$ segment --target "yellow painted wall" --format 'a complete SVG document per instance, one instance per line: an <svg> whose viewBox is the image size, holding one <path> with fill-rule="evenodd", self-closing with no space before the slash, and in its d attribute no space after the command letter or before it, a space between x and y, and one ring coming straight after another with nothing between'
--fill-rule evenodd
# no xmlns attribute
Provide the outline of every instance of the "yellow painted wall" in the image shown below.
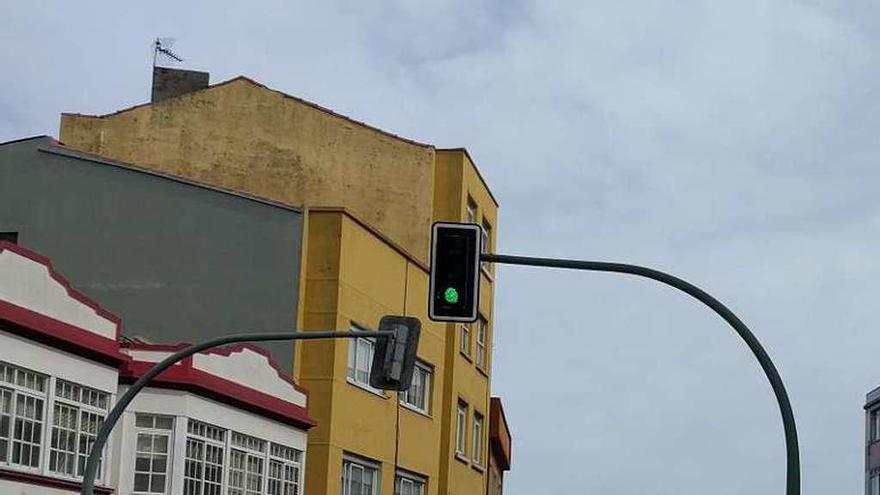
<svg viewBox="0 0 880 495"><path fill-rule="evenodd" d="M368 222L422 261L427 259L429 228L432 212L434 150L432 146L412 142L355 122L298 99L267 88L246 78L237 78L206 89L103 116L62 114L60 138L67 146L293 205L321 205L344 206Z"/></svg>
<svg viewBox="0 0 880 495"><path fill-rule="evenodd" d="M456 405L459 397L484 416L483 463L487 463L494 282L491 271L482 275L480 311L489 321L487 340L487 367L484 373L458 352L458 327L427 320L427 259L431 221L464 219L468 195L478 204L478 222L485 218L497 228L497 205L465 149L443 150L401 139L241 78L200 91L100 117L68 114L62 116L61 140L70 147L289 204L305 206L298 325L305 330L348 329L352 321L374 329L383 314L403 314L418 317L423 325L419 356L434 368L430 415L426 416L398 405L393 393L381 398L346 381L348 340L300 342L296 348L294 377L309 391L309 411L319 425L310 431L306 467L306 495L334 495L339 494L343 451L381 462L381 495L393 494L395 458L399 467L428 477L428 495L483 495L487 476L467 459L464 463L454 457ZM468 448L470 453L471 415L468 424Z"/></svg>
<svg viewBox="0 0 880 495"><path fill-rule="evenodd" d="M309 391L310 402L322 397L316 404L314 417L321 426L310 431L306 475L306 495L339 494L343 453L354 454L381 463L381 495L392 495L395 466L428 477L427 495L438 495L440 457L437 450L441 435L442 391L445 372L443 357L446 340L442 325L429 322L426 317L428 275L423 265L406 255L354 217L338 209L307 210L309 238L305 272L306 301L318 296L337 302L332 316L324 312L328 305L306 305L303 317L307 330L327 329L331 319L336 329L345 330L353 323L374 329L383 314L396 314L420 317L423 323L418 358L434 368L431 387L430 415L424 415L397 404L396 394L388 392L380 396L348 382L346 374L349 341L337 340L324 343L303 342L298 345L297 358L301 363L299 380Z"/></svg>
<svg viewBox="0 0 880 495"><path fill-rule="evenodd" d="M488 321L486 341L486 367L481 371L474 362L475 353L476 325L471 326L471 349L470 358L459 351L460 332L459 325L445 324L449 343L445 350L444 361L447 368L444 391L444 407L446 411L442 422L441 455L441 493L448 495L485 493L487 480L485 468L488 463L488 425L492 345L494 290L493 270L489 266L481 275L480 302L480 312ZM465 221L468 196L477 205L476 222L482 224L484 219L494 228L490 238L490 251L494 251L495 241L494 229L497 223L497 204L479 174L465 149L437 150L436 154L434 202L434 221ZM459 399L468 404L468 418L466 430L466 456L461 457L455 454L456 436L456 418ZM483 416L483 429L481 442L482 462L474 462L472 448L473 418L474 410Z"/></svg>

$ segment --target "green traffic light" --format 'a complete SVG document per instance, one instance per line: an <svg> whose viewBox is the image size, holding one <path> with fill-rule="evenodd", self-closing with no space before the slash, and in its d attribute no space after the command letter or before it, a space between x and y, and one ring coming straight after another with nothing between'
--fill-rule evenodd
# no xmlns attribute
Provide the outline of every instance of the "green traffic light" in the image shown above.
<svg viewBox="0 0 880 495"><path fill-rule="evenodd" d="M452 287L447 287L444 292L444 298L447 303L454 304L459 301L459 295L458 290Z"/></svg>

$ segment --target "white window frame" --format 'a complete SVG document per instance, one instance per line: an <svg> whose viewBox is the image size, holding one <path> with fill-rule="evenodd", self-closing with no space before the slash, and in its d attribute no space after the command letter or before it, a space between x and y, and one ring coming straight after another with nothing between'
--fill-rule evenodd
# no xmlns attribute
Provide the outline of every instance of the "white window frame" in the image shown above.
<svg viewBox="0 0 880 495"><path fill-rule="evenodd" d="M474 409L472 423L472 461L479 466L483 466L483 447L484 425L484 415L475 410Z"/></svg>
<svg viewBox="0 0 880 495"><path fill-rule="evenodd" d="M47 417L51 394L51 380L49 376L8 362L0 362L0 393L6 392L10 393L9 412L0 411L0 417L8 417L8 433L6 449L6 460L1 462L0 465L27 472L41 472L44 466L43 459L48 444L46 432L49 422ZM38 419L26 417L22 420L39 426L40 442L34 443L34 430L32 425L30 441L26 441L22 438L15 439L16 423L20 418L18 407L19 402L22 398L26 401L41 401L41 406L35 410L38 414ZM13 462L13 456L16 442L30 446L29 460L33 460L34 453L32 449L37 448L36 466ZM39 382L42 386L38 387Z"/></svg>
<svg viewBox="0 0 880 495"><path fill-rule="evenodd" d="M363 332L365 336L352 339L348 339L347 380L351 384L381 397L386 397L384 391L374 388L370 384L370 370L376 345L376 338L369 336L370 332L363 329L353 324L350 329L353 332ZM366 369L359 369L364 366Z"/></svg>
<svg viewBox="0 0 880 495"><path fill-rule="evenodd" d="M246 495L261 495L265 493L267 484L268 452L269 441L233 431L229 433L230 439L228 477L227 493L231 495L239 494ZM231 480L233 471L240 472L242 477L243 486L231 487ZM243 454L244 465L240 468L233 468L231 459L234 454ZM255 490L249 487L249 481L255 476L259 476L259 488ZM252 461L259 465L259 471L253 469Z"/></svg>
<svg viewBox="0 0 880 495"><path fill-rule="evenodd" d="M301 464L302 458L302 452L296 449L275 443L270 443L269 454L266 473L266 491L267 495L282 495L289 493L286 488L292 488L292 492L298 495L302 493L301 488L302 468ZM280 467L280 477L273 476L273 467ZM272 487L273 483L277 483L278 491L272 491ZM288 478L287 474L292 472L293 476Z"/></svg>
<svg viewBox="0 0 880 495"><path fill-rule="evenodd" d="M174 428L175 418L171 415L135 413L135 455L132 482L132 494L167 494L171 485L171 468L174 458ZM154 451L153 442L154 437L165 437L167 441L167 450L165 454L165 469L163 473L152 470L152 456L164 453ZM138 454L145 454L151 456L150 471L140 471L136 469ZM150 452L138 450L138 440L141 434L151 436ZM148 491L137 491L136 486L136 479L138 474L146 474L148 482ZM165 476L164 485L162 491L153 491L152 486L153 476ZM170 428L158 427L156 423L158 418L171 420ZM138 418L151 418L151 426L137 426Z"/></svg>
<svg viewBox="0 0 880 495"><path fill-rule="evenodd" d="M477 224L477 205L475 201L467 194L466 203L466 217L465 219L467 223Z"/></svg>
<svg viewBox="0 0 880 495"><path fill-rule="evenodd" d="M82 479L90 450L102 423L106 418L112 398L112 394L67 380L55 378L52 385L52 417L46 446L48 453L47 472L54 476L76 479ZM73 410L75 414L75 423L72 428L57 424L57 410L60 406ZM60 438L62 434L73 434L75 451L62 450L53 446L53 439ZM59 469L57 463L60 456L64 456L73 454L73 460L72 473ZM97 481L102 479L103 458L99 461ZM84 426L87 416L89 421L97 419L94 423L89 423L88 432ZM53 469L53 454L55 454L56 468ZM65 389L65 393L59 393L59 389ZM59 433L55 434L57 428Z"/></svg>
<svg viewBox="0 0 880 495"><path fill-rule="evenodd" d="M400 403L409 408L427 415L430 415L431 399L431 390L433 378L433 368L429 365L420 361L416 361L414 371L412 385L408 390L400 393L399 397ZM421 398L422 405L418 405L419 400L414 399L419 376L424 376Z"/></svg>
<svg viewBox="0 0 880 495"><path fill-rule="evenodd" d="M470 324L461 324L459 332L459 352L465 356L469 358L471 357L471 333Z"/></svg>
<svg viewBox="0 0 880 495"><path fill-rule="evenodd" d="M381 491L380 463L345 454L347 455L343 455L341 479L341 495L351 495L352 492L351 487L352 483L351 474L355 469L361 471L361 478L363 481L365 475L369 474L372 478L371 489L371 493L366 493L360 491L361 495L379 495Z"/></svg>
<svg viewBox="0 0 880 495"><path fill-rule="evenodd" d="M217 488L221 494L225 493L225 478L227 470L227 441L229 434L227 429L187 417L187 431L184 456L184 470L183 475L184 495L206 495L208 484ZM213 469L219 468L220 477L219 482L215 480L208 480L206 474L209 467ZM219 464L209 459L208 449L219 449L220 457ZM190 466L196 465L198 471L196 475L190 472ZM200 449L197 453L191 450L191 445L199 445Z"/></svg>
<svg viewBox="0 0 880 495"><path fill-rule="evenodd" d="M410 488L409 495L425 495L427 480L425 477L400 470L397 471L395 480L394 495L403 495L403 486L409 486Z"/></svg>
<svg viewBox="0 0 880 495"><path fill-rule="evenodd" d="M492 226L484 216L481 223L481 253L490 253L491 242ZM481 268L487 275L491 277L491 264L487 262L481 262Z"/></svg>
<svg viewBox="0 0 880 495"><path fill-rule="evenodd" d="M477 367L486 370L487 368L487 345L486 345L488 329L488 321L480 314L477 321L477 326L475 342L475 363Z"/></svg>
<svg viewBox="0 0 880 495"><path fill-rule="evenodd" d="M457 456L466 457L467 455L467 428L468 406L466 402L459 400L457 404L456 419L456 437L455 452Z"/></svg>

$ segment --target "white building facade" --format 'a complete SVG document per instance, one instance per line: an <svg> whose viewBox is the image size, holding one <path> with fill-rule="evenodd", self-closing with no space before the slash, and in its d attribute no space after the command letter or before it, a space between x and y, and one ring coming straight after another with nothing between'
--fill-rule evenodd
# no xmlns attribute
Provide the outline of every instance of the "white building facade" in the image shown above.
<svg viewBox="0 0 880 495"><path fill-rule="evenodd" d="M97 431L119 394L152 365L184 345L160 345L120 340L120 320L71 288L46 259L15 244L0 242L0 494L79 494L86 458ZM296 495L302 493L308 429L314 424L306 412L306 394L281 372L262 349L247 344L200 352L167 370L135 398L116 426L105 451L97 484L99 494Z"/></svg>

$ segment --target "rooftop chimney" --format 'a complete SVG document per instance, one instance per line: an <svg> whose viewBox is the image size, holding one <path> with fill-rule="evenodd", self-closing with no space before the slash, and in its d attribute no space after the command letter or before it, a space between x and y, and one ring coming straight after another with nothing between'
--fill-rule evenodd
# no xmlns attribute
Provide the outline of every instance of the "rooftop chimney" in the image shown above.
<svg viewBox="0 0 880 495"><path fill-rule="evenodd" d="M171 97L177 96L208 87L209 83L209 73L197 71L178 69L163 67L154 67L153 70L151 102L155 103Z"/></svg>

